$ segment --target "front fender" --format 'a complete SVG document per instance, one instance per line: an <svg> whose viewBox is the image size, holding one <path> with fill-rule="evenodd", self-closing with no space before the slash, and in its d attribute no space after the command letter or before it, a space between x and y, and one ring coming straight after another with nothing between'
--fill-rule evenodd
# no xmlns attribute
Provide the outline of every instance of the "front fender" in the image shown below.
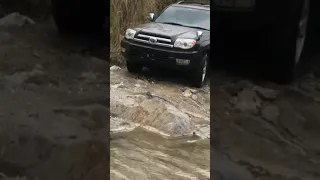
<svg viewBox="0 0 320 180"><path fill-rule="evenodd" d="M209 51L210 49L210 40L205 40L207 41L202 42L200 46L200 51Z"/></svg>

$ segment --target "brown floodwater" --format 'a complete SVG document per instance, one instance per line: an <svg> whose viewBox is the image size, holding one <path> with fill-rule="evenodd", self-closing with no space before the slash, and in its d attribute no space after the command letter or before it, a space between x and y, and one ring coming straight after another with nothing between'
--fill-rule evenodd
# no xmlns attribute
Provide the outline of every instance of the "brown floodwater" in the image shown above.
<svg viewBox="0 0 320 180"><path fill-rule="evenodd" d="M210 146L209 139L200 139L196 137L168 138L153 132L138 127L132 131L113 134L111 137L110 147L111 153L110 168L112 180L166 180L203 180L210 179Z"/></svg>

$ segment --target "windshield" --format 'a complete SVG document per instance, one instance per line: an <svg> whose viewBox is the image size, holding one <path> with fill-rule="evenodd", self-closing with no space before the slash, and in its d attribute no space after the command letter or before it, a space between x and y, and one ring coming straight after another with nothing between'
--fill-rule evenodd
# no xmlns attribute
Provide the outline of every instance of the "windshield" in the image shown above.
<svg viewBox="0 0 320 180"><path fill-rule="evenodd" d="M204 29L210 30L210 11L208 10L199 9L183 7L172 6L168 8L155 20L155 22L160 23L167 23L185 26L192 27L196 27Z"/></svg>

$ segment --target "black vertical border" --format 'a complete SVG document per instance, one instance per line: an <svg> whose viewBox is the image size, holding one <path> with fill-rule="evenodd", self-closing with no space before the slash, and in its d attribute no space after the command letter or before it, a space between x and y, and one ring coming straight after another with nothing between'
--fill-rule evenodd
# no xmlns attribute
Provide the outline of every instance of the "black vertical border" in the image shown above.
<svg viewBox="0 0 320 180"><path fill-rule="evenodd" d="M213 170L212 172L213 161L214 161L212 157L213 138L214 133L213 130L213 116L212 109L213 111L212 103L213 105L212 101L214 100L213 93L213 88L215 87L212 87L213 83L212 80L211 75L210 73L211 78L210 76L210 179L214 178L213 177ZM215 25L214 20L214 14L212 10L212 9L214 5L214 0L211 0L210 3L210 28L211 32L214 32ZM210 40L210 44L212 43L214 38L213 37L211 33ZM213 55L213 48L210 49L210 54ZM214 63L210 63L211 67L210 68L212 69L213 64ZM212 57L211 55L210 60L212 62Z"/></svg>
<svg viewBox="0 0 320 180"><path fill-rule="evenodd" d="M110 7L110 0L103 0L106 4L106 14L107 20L106 18L107 26L105 30L106 31L105 36L107 46L106 51L108 51L109 55L108 53L109 61L108 59L109 68L108 66L109 72L108 71L109 87L109 91L105 93L107 93L107 101L109 113L107 119L109 123L106 124L108 124L107 127L108 135L107 148L108 154L107 152L109 159L108 157L108 162L107 167L109 167L107 170L108 178L106 179L110 179L110 142Z"/></svg>

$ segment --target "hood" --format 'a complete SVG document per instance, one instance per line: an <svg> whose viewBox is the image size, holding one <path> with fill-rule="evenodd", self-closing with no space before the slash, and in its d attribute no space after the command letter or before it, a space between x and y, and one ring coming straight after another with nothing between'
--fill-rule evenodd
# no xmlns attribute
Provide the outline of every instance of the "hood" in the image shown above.
<svg viewBox="0 0 320 180"><path fill-rule="evenodd" d="M149 23L140 26L136 28L137 31L141 33L142 32L160 35L168 36L174 39L179 38L189 38L196 39L197 37L197 31L201 31L205 33L205 30L201 30L193 28L186 27L174 25L158 23Z"/></svg>

